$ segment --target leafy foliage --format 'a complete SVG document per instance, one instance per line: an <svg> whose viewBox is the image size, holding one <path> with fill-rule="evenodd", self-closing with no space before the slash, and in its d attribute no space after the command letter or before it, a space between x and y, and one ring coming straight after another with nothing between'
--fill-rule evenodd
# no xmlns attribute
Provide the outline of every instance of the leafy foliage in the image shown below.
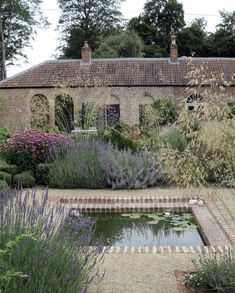
<svg viewBox="0 0 235 293"><path fill-rule="evenodd" d="M233 118L232 120L228 119L227 121L213 121L208 123L204 125L198 137L197 143L194 146L195 151L200 158L203 163L207 168L210 175L210 181L215 182L222 185L234 187L235 185L235 125L235 121Z"/></svg>
<svg viewBox="0 0 235 293"><path fill-rule="evenodd" d="M8 140L4 146L4 154L8 162L9 162L18 166L20 170L35 170L37 165L45 162L49 159L49 155L53 152L55 152L63 147L72 146L75 144L73 140L67 136L59 134L52 133L48 133L34 129L22 131L15 134Z"/></svg>
<svg viewBox="0 0 235 293"><path fill-rule="evenodd" d="M16 165L12 165L8 164L5 160L0 158L0 171L2 172L6 172L12 175L15 175L17 173L18 169Z"/></svg>
<svg viewBox="0 0 235 293"><path fill-rule="evenodd" d="M176 130L171 130L169 133L163 136L163 140L166 144L171 146L172 149L176 150L183 151L187 148L188 142L185 136L180 132Z"/></svg>
<svg viewBox="0 0 235 293"><path fill-rule="evenodd" d="M6 180L4 180L0 179L0 191L3 190L8 190L9 188L8 184L7 184Z"/></svg>
<svg viewBox="0 0 235 293"><path fill-rule="evenodd" d="M35 95L35 96L31 98L30 106L31 114L31 118L30 123L32 128L37 128L41 129L46 125L48 125L49 121L49 105L48 101L46 97L42 95Z"/></svg>
<svg viewBox="0 0 235 293"><path fill-rule="evenodd" d="M198 186L206 184L206 181L208 177L208 173L206 167L202 162L198 156L193 153L190 149L186 149L184 152L178 151L180 150L175 150L170 147L168 148L163 148L161 151L161 156L165 172L167 177L169 181L174 183L178 186L187 186L185 187L194 186Z"/></svg>
<svg viewBox="0 0 235 293"><path fill-rule="evenodd" d="M14 176L13 179L13 183L15 183L17 187L18 186L26 187L27 188L35 186L36 181L31 171L25 171L21 173Z"/></svg>
<svg viewBox="0 0 235 293"><path fill-rule="evenodd" d="M162 125L171 124L175 122L178 116L178 108L176 105L172 100L167 98L162 98L164 99L159 99L155 101L154 102L152 106L153 106L153 108L157 110L159 118L159 125Z"/></svg>
<svg viewBox="0 0 235 293"><path fill-rule="evenodd" d="M144 52L146 57L155 57L168 56L169 52L168 48L169 48L170 37L172 33L179 31L185 24L184 19L184 13L182 4L175 0L150 0L145 3L143 13L136 17L130 20L129 24L129 28L135 30L143 40L145 44Z"/></svg>
<svg viewBox="0 0 235 293"><path fill-rule="evenodd" d="M171 124L175 122L179 114L179 110L175 103L170 100L171 99L166 98L162 98L162 99L155 100L152 104L146 104L140 105L140 125L141 133L149 135L153 135L154 132L158 131L160 126L165 126Z"/></svg>
<svg viewBox="0 0 235 293"><path fill-rule="evenodd" d="M120 10L120 4L122 0L86 0L82 1L78 0L58 0L59 6L62 12L59 23L63 36L61 45L62 53L62 57L71 58L81 58L81 51L84 41L89 41L92 50L98 48L99 44L99 38L108 36L121 26L122 16Z"/></svg>
<svg viewBox="0 0 235 293"><path fill-rule="evenodd" d="M146 151L140 151L133 153L131 149L125 150L117 150L108 145L108 148L101 151L101 163L107 177L108 183L110 185L115 189L133 189L144 188L162 183L164 179L162 172L161 167L157 159L153 154Z"/></svg>
<svg viewBox="0 0 235 293"><path fill-rule="evenodd" d="M89 141L81 141L76 148L66 151L62 153L58 153L54 158L54 162L49 166L49 185L54 187L63 188L103 188L107 186L106 177L99 160L99 149L104 146L98 142L87 140Z"/></svg>
<svg viewBox="0 0 235 293"><path fill-rule="evenodd" d="M234 22L235 24L235 11L229 12L227 12L223 10L224 11L220 11L221 21L221 22L217 27L215 33L210 34L207 40L207 45L205 48L205 54L206 56L215 57L235 57L235 51L234 47L235 43L235 38L234 34L235 28Z"/></svg>
<svg viewBox="0 0 235 293"><path fill-rule="evenodd" d="M12 180L12 175L6 172L0 171L0 180L5 180L9 186L10 184L11 186Z"/></svg>
<svg viewBox="0 0 235 293"><path fill-rule="evenodd" d="M42 12L40 6L42 2L41 0L26 0L22 1L14 0L0 0L0 7L2 22L3 31L5 42L6 59L10 65L19 57L26 57L23 51L23 49L29 45L36 28L40 26L43 27L48 24L46 19L42 16ZM1 79L5 78L1 68ZM2 54L0 60L2 63Z"/></svg>
<svg viewBox="0 0 235 293"><path fill-rule="evenodd" d="M93 58L106 58L129 57L142 57L143 55L143 44L142 40L138 35L136 32L129 30L124 30L126 31L121 31L116 33L109 36L101 42L101 43L97 50L95 50Z"/></svg>
<svg viewBox="0 0 235 293"><path fill-rule="evenodd" d="M42 163L37 165L36 173L35 175L37 183L43 185L48 185L49 183L49 171L50 165L46 163Z"/></svg>
<svg viewBox="0 0 235 293"><path fill-rule="evenodd" d="M6 128L0 128L0 151L2 147L5 143L8 138L10 138L11 134L11 132Z"/></svg>
<svg viewBox="0 0 235 293"><path fill-rule="evenodd" d="M199 261L193 261L194 266L197 271L195 273L186 275L185 280L187 287L199 290L203 290L203 291L207 289L211 291L218 292L229 293L235 291L235 258L233 252L230 251L221 255L210 255L212 254L206 255L207 254L200 255Z"/></svg>
<svg viewBox="0 0 235 293"><path fill-rule="evenodd" d="M0 287L4 293L19 292L29 293L35 292L39 289L43 292L64 292L68 293L79 292L83 292L89 282L96 278L102 277L97 271L97 266L102 259L103 255L100 251L99 243L94 241L93 236L95 221L82 216L78 218L74 221L64 210L62 206L52 207L48 202L48 194L44 193L42 197L33 192L20 193L12 192L5 192L0 190L0 250L4 254L4 267L1 266L0 275L4 277L0 282Z"/></svg>
<svg viewBox="0 0 235 293"><path fill-rule="evenodd" d="M13 268L8 269L8 260L11 256L15 248L20 245L20 244L25 238L29 238L33 240L37 240L31 235L29 234L24 234L16 236L14 240L10 240L6 243L6 247L5 248L0 250L0 261L1 265L0 278L0 291L1 293L5 291L5 288L9 285L7 284L11 282L16 278L27 278L28 276L19 271L17 271Z"/></svg>
<svg viewBox="0 0 235 293"><path fill-rule="evenodd" d="M189 229L194 229L197 227L194 219L192 215L193 214L187 213L179 214L175 214L170 211L163 211L165 212L151 213L129 213L121 214L122 217L126 217L132 219L138 219L142 217L146 217L150 219L149 220L148 224L153 225L157 225L161 222L164 221L168 221L173 228L172 227L173 231L183 231Z"/></svg>
<svg viewBox="0 0 235 293"><path fill-rule="evenodd" d="M105 130L100 134L102 139L107 142L111 142L113 146L121 150L126 149L130 149L133 151L137 151L140 147L140 145L137 140L133 140L131 136L131 128L127 125L121 122Z"/></svg>

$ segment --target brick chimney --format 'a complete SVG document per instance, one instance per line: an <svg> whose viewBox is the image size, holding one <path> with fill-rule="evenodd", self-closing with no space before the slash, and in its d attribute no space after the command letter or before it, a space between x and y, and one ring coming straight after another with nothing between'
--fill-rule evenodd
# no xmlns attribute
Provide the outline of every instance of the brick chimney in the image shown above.
<svg viewBox="0 0 235 293"><path fill-rule="evenodd" d="M178 47L176 41L176 35L172 35L171 38L170 56L170 60L173 62L176 62L178 59Z"/></svg>
<svg viewBox="0 0 235 293"><path fill-rule="evenodd" d="M91 50L89 46L87 40L86 42L85 40L84 45L82 49L82 63L86 64L90 64L91 62Z"/></svg>

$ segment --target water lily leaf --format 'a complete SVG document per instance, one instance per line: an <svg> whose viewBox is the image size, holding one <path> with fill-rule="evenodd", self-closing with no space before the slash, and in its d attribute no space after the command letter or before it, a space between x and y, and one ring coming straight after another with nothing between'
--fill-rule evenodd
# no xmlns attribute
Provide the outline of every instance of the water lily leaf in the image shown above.
<svg viewBox="0 0 235 293"><path fill-rule="evenodd" d="M176 226L180 226L181 225L181 221L173 221L172 220L171 225Z"/></svg>
<svg viewBox="0 0 235 293"><path fill-rule="evenodd" d="M160 221L156 219L157 220L151 221L149 221L148 224L153 225L157 225Z"/></svg>
<svg viewBox="0 0 235 293"><path fill-rule="evenodd" d="M182 227L173 227L172 230L175 231L179 231L177 232L183 231L186 229Z"/></svg>
<svg viewBox="0 0 235 293"><path fill-rule="evenodd" d="M142 213L125 213L120 215L123 217L125 217L133 219L138 219L142 216L144 216L144 214Z"/></svg>
<svg viewBox="0 0 235 293"><path fill-rule="evenodd" d="M149 219L160 220L158 221L163 220L166 219L162 216L154 215L148 215L147 216Z"/></svg>
<svg viewBox="0 0 235 293"><path fill-rule="evenodd" d="M188 213L185 213L181 216L185 219L193 219L193 218L192 214Z"/></svg>
<svg viewBox="0 0 235 293"><path fill-rule="evenodd" d="M122 217L130 217L131 214L130 214L124 213L126 214L121 214Z"/></svg>
<svg viewBox="0 0 235 293"><path fill-rule="evenodd" d="M197 225L191 224L190 223L187 227L187 229L197 229L198 228Z"/></svg>
<svg viewBox="0 0 235 293"><path fill-rule="evenodd" d="M141 215L137 214L134 214L130 215L130 218L133 219L137 219L141 218Z"/></svg>

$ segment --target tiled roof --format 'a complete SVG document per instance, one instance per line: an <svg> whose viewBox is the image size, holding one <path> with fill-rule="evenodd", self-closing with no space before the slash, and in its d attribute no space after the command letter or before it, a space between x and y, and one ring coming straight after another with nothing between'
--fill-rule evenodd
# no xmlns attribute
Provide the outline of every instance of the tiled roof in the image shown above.
<svg viewBox="0 0 235 293"><path fill-rule="evenodd" d="M47 88L65 86L69 87L90 86L96 85L99 86L183 86L187 85L188 81L186 77L187 73L192 70L192 66L197 67L204 64L208 71L212 72L223 73L226 80L231 80L231 76L235 73L235 58L179 58L178 63L171 63L169 58L156 58L152 59L136 58L128 58L124 59L93 59L90 64L84 64L79 60L63 60L47 61L5 80L0 83L0 88Z"/></svg>

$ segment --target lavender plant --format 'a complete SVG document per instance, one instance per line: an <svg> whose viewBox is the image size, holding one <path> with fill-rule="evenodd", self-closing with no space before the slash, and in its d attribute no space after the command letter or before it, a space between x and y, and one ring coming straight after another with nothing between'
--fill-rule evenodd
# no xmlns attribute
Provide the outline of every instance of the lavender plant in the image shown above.
<svg viewBox="0 0 235 293"><path fill-rule="evenodd" d="M164 179L161 167L156 157L153 153L147 151L141 150L135 153L133 153L131 149L125 150L117 150L110 145L105 149L101 149L101 163L107 177L108 183L110 185L115 189L123 189L121 188L133 189L144 188L162 183Z"/></svg>
<svg viewBox="0 0 235 293"><path fill-rule="evenodd" d="M220 255L204 254L200 255L199 261L193 260L194 267L197 271L193 274L187 274L185 277L185 282L186 286L196 292L215 292L228 293L235 292L235 257L234 252L229 251L224 254Z"/></svg>
<svg viewBox="0 0 235 293"><path fill-rule="evenodd" d="M13 268L15 272L18 272L18 278L10 278L7 282L0 280L0 288L4 293L21 292L27 293L38 292L56 292L60 293L64 292L69 293L85 292L86 286L97 277L97 281L101 277L94 268L103 258L100 247L93 239L93 234L95 225L94 221L82 216L73 220L61 205L53 206L48 203L48 193L46 192L41 196L32 191L24 192L19 192L14 191L8 192L0 190L0 249L4 250L11 240L21 239L12 247L11 253L4 255L4 272L9 272ZM30 235L30 237L21 237L21 235ZM0 276L2 273L2 266L0 266Z"/></svg>
<svg viewBox="0 0 235 293"><path fill-rule="evenodd" d="M100 149L104 148L104 144L97 141L88 140L84 140L79 143L76 148L70 149L62 153L60 152L56 154L53 160L54 161L49 167L49 186L61 188L103 188L107 186L107 182L105 173L102 168L99 158Z"/></svg>

